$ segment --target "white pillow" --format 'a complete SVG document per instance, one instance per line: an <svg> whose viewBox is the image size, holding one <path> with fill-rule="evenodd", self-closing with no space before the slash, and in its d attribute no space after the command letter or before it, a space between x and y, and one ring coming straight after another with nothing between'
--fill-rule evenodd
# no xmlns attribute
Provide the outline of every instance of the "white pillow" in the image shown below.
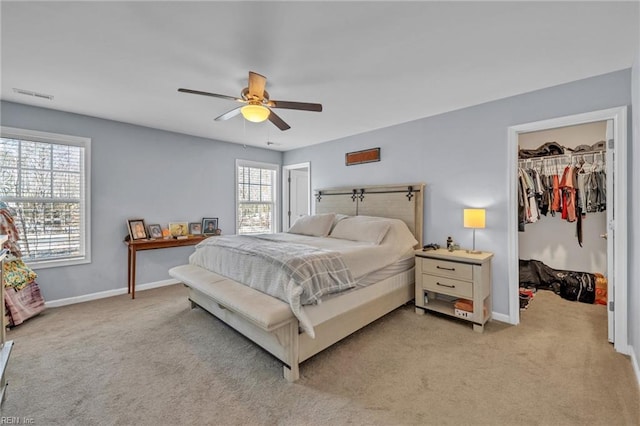
<svg viewBox="0 0 640 426"><path fill-rule="evenodd" d="M402 220L396 219L387 219L390 223L390 228L381 244L387 246L393 246L402 251L406 251L417 247L418 242L413 234Z"/></svg>
<svg viewBox="0 0 640 426"><path fill-rule="evenodd" d="M340 220L336 224L331 232L331 237L355 241L368 242L377 245L382 241L390 228L390 224L387 220L380 218L380 220L370 220L373 219L379 219L360 216L355 216Z"/></svg>
<svg viewBox="0 0 640 426"><path fill-rule="evenodd" d="M331 234L331 233L335 227L335 226L338 222L342 220L351 217L348 215L336 213L335 218L332 224L329 234Z"/></svg>
<svg viewBox="0 0 640 426"><path fill-rule="evenodd" d="M289 233L313 236L322 237L327 237L335 218L335 213L329 213L327 214L322 214L306 216L302 216L298 218L287 232Z"/></svg>

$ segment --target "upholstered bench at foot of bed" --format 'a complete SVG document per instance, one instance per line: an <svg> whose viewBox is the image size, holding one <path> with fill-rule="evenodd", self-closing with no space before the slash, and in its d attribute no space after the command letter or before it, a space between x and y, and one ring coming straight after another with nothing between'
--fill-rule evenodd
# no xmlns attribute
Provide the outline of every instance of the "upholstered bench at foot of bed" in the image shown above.
<svg viewBox="0 0 640 426"><path fill-rule="evenodd" d="M201 307L246 336L274 355L284 363L284 376L289 381L296 381L299 377L298 358L298 322L288 304L237 282L194 265L180 265L169 270L169 274L176 279L184 283L189 289L189 296L192 306L196 305Z"/></svg>

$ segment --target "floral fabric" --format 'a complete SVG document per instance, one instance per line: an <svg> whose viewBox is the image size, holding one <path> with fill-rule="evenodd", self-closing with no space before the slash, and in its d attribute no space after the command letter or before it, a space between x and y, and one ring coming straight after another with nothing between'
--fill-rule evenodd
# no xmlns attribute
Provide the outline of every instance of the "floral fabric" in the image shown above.
<svg viewBox="0 0 640 426"><path fill-rule="evenodd" d="M17 290L22 289L37 278L37 274L20 259L17 259L9 261L5 261L3 267L5 287L11 287Z"/></svg>

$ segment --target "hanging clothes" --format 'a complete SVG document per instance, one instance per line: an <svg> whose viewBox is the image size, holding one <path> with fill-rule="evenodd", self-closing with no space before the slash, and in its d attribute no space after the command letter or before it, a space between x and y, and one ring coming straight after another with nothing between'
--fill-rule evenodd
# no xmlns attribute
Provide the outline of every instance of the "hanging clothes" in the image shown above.
<svg viewBox="0 0 640 426"><path fill-rule="evenodd" d="M562 212L561 200L560 181L558 175L553 175L552 180L553 178L552 188L553 198L552 207L552 211L557 212Z"/></svg>
<svg viewBox="0 0 640 426"><path fill-rule="evenodd" d="M563 208L562 211L562 219L565 219L570 222L574 222L576 220L575 201L576 195L574 181L574 168L568 165L565 169L559 186L562 191Z"/></svg>
<svg viewBox="0 0 640 426"><path fill-rule="evenodd" d="M606 211L606 175L602 163L597 164L584 161L584 156L597 154L576 154L580 156L565 156L561 158L549 158L521 160L518 175L519 231L524 232L526 223L535 223L540 219L540 215L546 215L550 212L553 217L556 212L561 212L562 219L576 224L576 237L581 247L583 243L583 233L582 224L588 213ZM532 166L537 160L541 163L539 170ZM558 168L558 161L565 162L570 163ZM578 159L578 163L574 164L574 159Z"/></svg>

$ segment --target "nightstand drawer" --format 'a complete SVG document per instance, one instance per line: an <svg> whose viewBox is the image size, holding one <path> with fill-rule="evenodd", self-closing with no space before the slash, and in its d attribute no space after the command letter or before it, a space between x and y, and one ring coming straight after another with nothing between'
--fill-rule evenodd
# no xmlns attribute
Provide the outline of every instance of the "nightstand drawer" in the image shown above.
<svg viewBox="0 0 640 426"><path fill-rule="evenodd" d="M425 274L422 274L422 285L423 289L452 296L473 299L473 282L463 281L448 278Z"/></svg>
<svg viewBox="0 0 640 426"><path fill-rule="evenodd" d="M458 279L467 280L473 280L473 266L469 264L435 259L422 259L422 272Z"/></svg>

